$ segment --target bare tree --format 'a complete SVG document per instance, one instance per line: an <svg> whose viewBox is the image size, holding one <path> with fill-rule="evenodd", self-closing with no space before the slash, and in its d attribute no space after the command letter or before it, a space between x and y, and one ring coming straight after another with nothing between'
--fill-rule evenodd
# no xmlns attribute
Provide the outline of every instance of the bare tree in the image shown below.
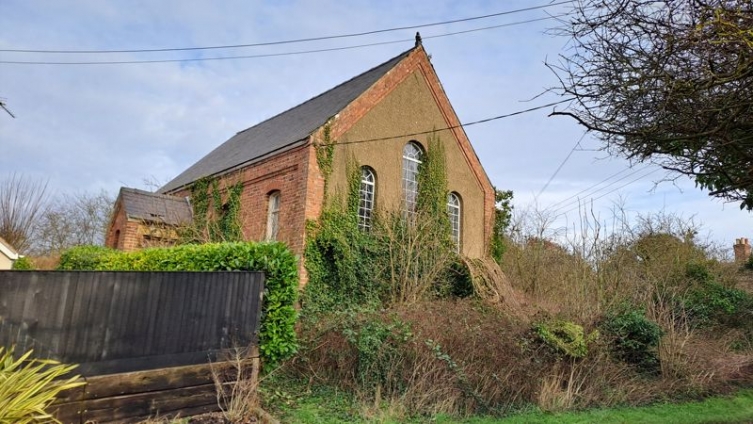
<svg viewBox="0 0 753 424"><path fill-rule="evenodd" d="M20 174L12 173L0 182L0 236L22 253L24 253L30 248L35 228L35 223L40 216L45 213L47 206L47 181L31 179Z"/></svg>
<svg viewBox="0 0 753 424"><path fill-rule="evenodd" d="M102 245L104 241L104 235L112 213L113 199L103 190L96 194L91 194L86 192L70 195L64 195L55 200L41 216L36 225L35 236L32 245L33 252L41 255L58 253L63 250L77 245Z"/></svg>
<svg viewBox="0 0 753 424"><path fill-rule="evenodd" d="M554 33L570 37L571 52L557 62L548 64L558 77L560 84L554 91L576 99L564 110L552 114L570 116L587 129L595 132L603 141L607 150L635 161L650 161L672 171L689 176L712 196L741 203L741 208L753 209L753 3L749 0L576 0L567 19Z"/></svg>

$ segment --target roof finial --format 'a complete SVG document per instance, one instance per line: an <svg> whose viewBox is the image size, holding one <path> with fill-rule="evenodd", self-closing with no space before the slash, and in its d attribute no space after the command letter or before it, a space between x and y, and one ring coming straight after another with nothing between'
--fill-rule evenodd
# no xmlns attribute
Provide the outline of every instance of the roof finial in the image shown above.
<svg viewBox="0 0 753 424"><path fill-rule="evenodd" d="M415 47L421 46L422 44L422 39L420 33L421 32L416 32L415 41Z"/></svg>

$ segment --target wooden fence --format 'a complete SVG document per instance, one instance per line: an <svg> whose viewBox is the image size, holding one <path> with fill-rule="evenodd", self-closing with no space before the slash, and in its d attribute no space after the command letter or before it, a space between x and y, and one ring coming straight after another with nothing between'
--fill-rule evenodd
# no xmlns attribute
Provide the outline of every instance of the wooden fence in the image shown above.
<svg viewBox="0 0 753 424"><path fill-rule="evenodd" d="M128 420L151 415L178 412L185 416L191 412L217 410L209 362L223 359L219 355L230 348L255 346L260 319L264 277L262 273L250 272L110 272L0 271L0 345L15 345L18 354L33 347L36 357L50 358L79 365L75 372L82 375L88 384L63 396L58 405L57 417L65 422Z"/></svg>

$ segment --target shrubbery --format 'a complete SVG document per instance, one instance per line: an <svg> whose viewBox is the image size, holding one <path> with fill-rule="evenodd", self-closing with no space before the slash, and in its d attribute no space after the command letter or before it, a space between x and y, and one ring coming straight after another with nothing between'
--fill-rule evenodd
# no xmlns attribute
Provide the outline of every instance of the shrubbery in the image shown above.
<svg viewBox="0 0 753 424"><path fill-rule="evenodd" d="M265 272L265 286L260 333L260 351L266 363L271 365L289 357L296 352L298 347L294 328L297 314L295 309L298 287L298 274L296 258L283 243L264 243L241 242L197 245L185 245L169 248L153 248L132 252L124 252L98 247L89 246L73 248L63 253L58 270L145 271L227 271L233 270L260 271Z"/></svg>
<svg viewBox="0 0 753 424"><path fill-rule="evenodd" d="M582 326L568 321L556 320L548 323L539 323L534 325L533 329L539 340L559 354L576 359L585 357L589 351L589 345L597 340L599 336L598 331L594 330L587 337Z"/></svg>
<svg viewBox="0 0 753 424"><path fill-rule="evenodd" d="M33 270L34 266L32 262L28 257L24 256L23 256L14 261L12 267L13 270Z"/></svg>
<svg viewBox="0 0 753 424"><path fill-rule="evenodd" d="M601 325L603 332L610 337L610 343L617 358L627 363L637 366L641 371L654 372L658 370L659 361L657 353L657 348L663 334L661 327L656 323L647 318L643 309L628 306L624 306L619 311L607 315Z"/></svg>

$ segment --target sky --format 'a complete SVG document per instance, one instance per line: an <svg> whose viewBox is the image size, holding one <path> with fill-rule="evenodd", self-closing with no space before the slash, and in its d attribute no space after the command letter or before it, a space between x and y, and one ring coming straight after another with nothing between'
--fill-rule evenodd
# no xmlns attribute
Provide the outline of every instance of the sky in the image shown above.
<svg viewBox="0 0 753 424"><path fill-rule="evenodd" d="M568 54L568 40L551 34L559 15L566 13L568 5L553 0L485 1L480 0L348 1L310 1L78 0L74 1L0 0L0 62L47 62L43 64L0 63L0 97L16 118L0 112L0 179L14 172L32 178L47 180L52 193L107 192L114 197L121 186L155 190L235 134L327 90L413 47L416 28L387 31L383 30L479 17L471 20L418 28L436 71L461 122L468 123L533 108L562 100L549 90L557 84L556 76L544 65ZM547 117L558 105L466 127L466 131L494 186L514 191L516 212L542 217L549 223L547 236L568 238L580 231L582 210L608 229L618 209L634 223L641 216L657 213L674 214L700 225L700 237L730 248L736 237L753 237L751 214L732 204L713 199L685 177L669 174L654 165L632 164L601 151L599 141L568 117ZM129 53L20 53L6 50L134 50L254 44L372 32L380 32L315 41L239 48ZM126 62L150 60L180 60L166 63L50 64L57 62ZM516 11L542 5L547 8Z"/></svg>

